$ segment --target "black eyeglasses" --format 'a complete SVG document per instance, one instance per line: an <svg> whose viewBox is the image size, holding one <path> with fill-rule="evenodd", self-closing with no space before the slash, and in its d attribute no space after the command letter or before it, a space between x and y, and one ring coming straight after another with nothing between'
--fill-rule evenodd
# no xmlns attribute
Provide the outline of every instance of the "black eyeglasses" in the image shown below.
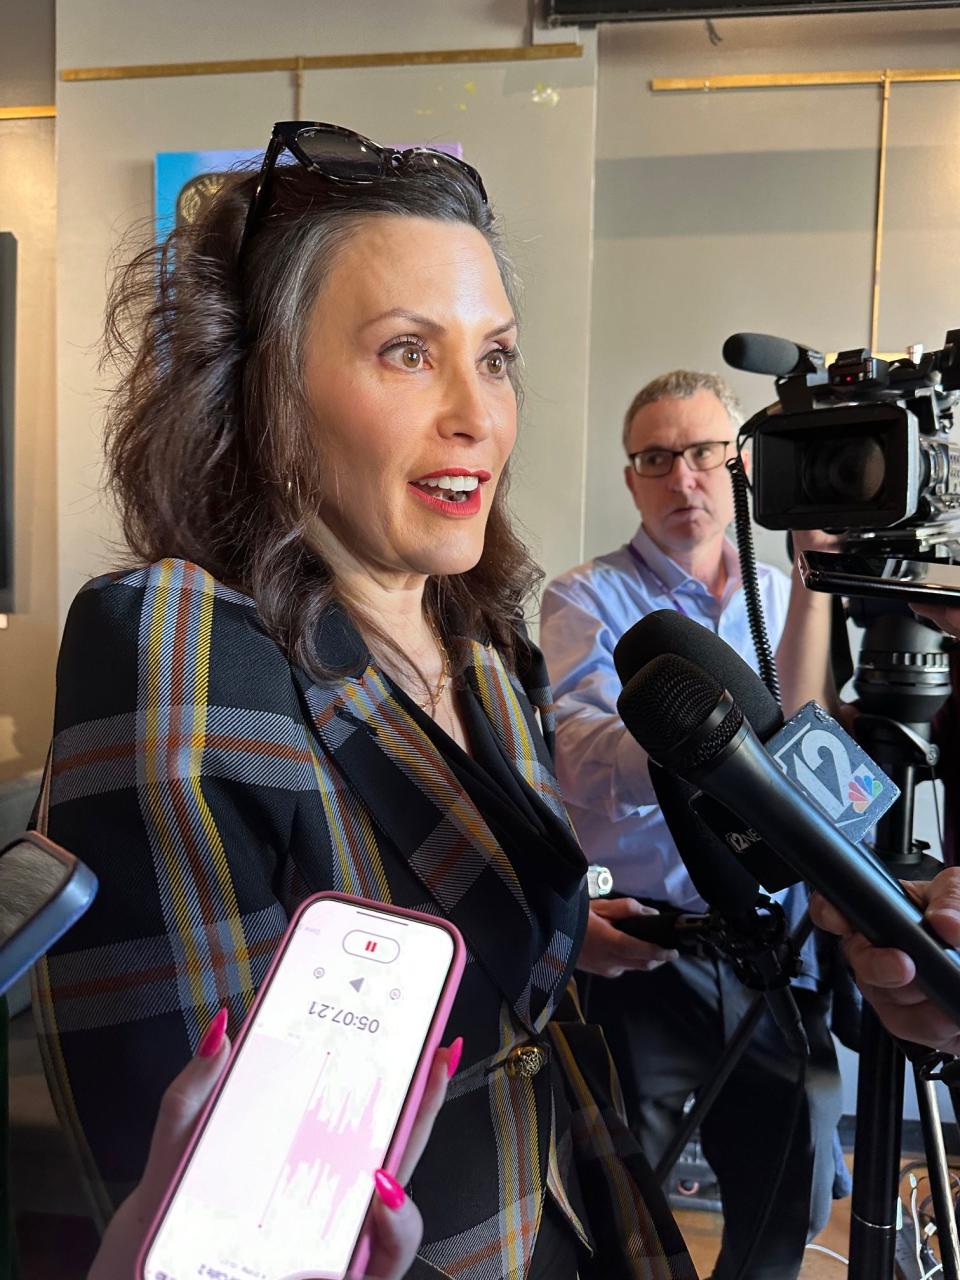
<svg viewBox="0 0 960 1280"><path fill-rule="evenodd" d="M676 458L682 456L688 467L696 471L708 471L723 465L732 441L705 441L692 444L681 450L673 450L655 447L629 454L629 460L638 475L645 478L663 477L671 473Z"/></svg>
<svg viewBox="0 0 960 1280"><path fill-rule="evenodd" d="M240 246L241 253L269 204L271 179L280 156L285 149L307 170L321 175L332 183L347 186L368 185L406 170L447 171L458 180L467 180L486 205L487 197L480 174L466 162L437 149L422 147L400 150L385 148L348 129L328 123L297 121L286 121L275 123L250 205Z"/></svg>

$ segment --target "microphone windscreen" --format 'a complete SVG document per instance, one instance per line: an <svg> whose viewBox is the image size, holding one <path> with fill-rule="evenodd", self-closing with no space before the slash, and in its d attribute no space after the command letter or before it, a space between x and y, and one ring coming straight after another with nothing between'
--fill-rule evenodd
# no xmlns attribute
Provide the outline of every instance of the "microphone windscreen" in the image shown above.
<svg viewBox="0 0 960 1280"><path fill-rule="evenodd" d="M720 686L728 690L762 742L779 730L783 723L782 713L775 699L752 668L728 645L706 627L672 610L658 610L644 617L625 633L615 647L614 660L621 682L626 685L633 675L655 658L665 654L672 654L685 659L702 673L709 672Z"/></svg>
<svg viewBox="0 0 960 1280"><path fill-rule="evenodd" d="M733 737L744 721L740 707L731 707L720 722L688 742L691 734L705 725L723 697L725 689L710 674L687 660L674 654L661 654L635 673L624 686L617 700L618 714L630 733L655 760L664 752L683 760L675 765L682 772L714 758L718 750Z"/></svg>
<svg viewBox="0 0 960 1280"><path fill-rule="evenodd" d="M662 720L661 750L677 739L668 722L675 710L689 726L691 713L702 722L702 705L718 699L720 686L726 687L762 742L774 736L784 724L780 707L757 675L734 650L707 628L675 612L663 609L640 620L621 640L614 654L619 675L628 683L635 673L656 657L671 653L687 659L697 669L694 683L675 681L666 721ZM699 789L680 776L649 761L649 772L656 796L670 832L698 894L709 904L732 918L752 908L760 882L770 889L795 882L796 877L784 871L783 863L766 844L752 845L736 857L724 837L732 829L740 829L745 824L714 801L709 823L690 807ZM677 695L689 697L691 689L699 704L689 712L676 706ZM716 680L708 695L704 678ZM721 729L725 741L728 730L725 722Z"/></svg>
<svg viewBox="0 0 960 1280"><path fill-rule="evenodd" d="M655 760L658 750L685 750L684 740L708 719L725 693L723 687L708 673L685 659L667 653L657 657L630 678L619 697L618 709L626 727ZM658 768L651 760L650 775L661 810L697 892L714 909L733 920L752 910L758 895L758 879L737 862L728 848L688 806L693 790L684 779ZM686 750L688 765L712 759L739 729L744 717L735 705L712 731L697 736Z"/></svg>
<svg viewBox="0 0 960 1280"><path fill-rule="evenodd" d="M742 371L775 377L784 377L798 370L804 360L805 349L789 340L769 335L749 333L738 333L730 336L725 342L722 351L724 361L732 367Z"/></svg>

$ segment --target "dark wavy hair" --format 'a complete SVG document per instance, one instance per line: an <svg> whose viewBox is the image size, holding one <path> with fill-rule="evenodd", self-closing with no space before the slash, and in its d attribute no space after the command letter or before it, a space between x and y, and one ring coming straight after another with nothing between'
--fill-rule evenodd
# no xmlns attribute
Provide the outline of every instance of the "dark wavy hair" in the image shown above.
<svg viewBox="0 0 960 1280"><path fill-rule="evenodd" d="M125 540L141 564L173 556L198 563L220 581L252 596L267 630L293 661L321 681L338 674L324 666L317 644L319 619L336 599L362 630L393 650L389 637L339 593L331 571L306 537L324 487L322 456L310 434L311 416L302 385L303 351L309 313L339 249L371 216L400 215L467 223L483 233L495 256L508 297L516 304L516 283L489 208L469 182L455 180L446 172L410 172L360 188L338 187L293 165L275 170L268 215L239 255L240 240L256 175L232 174L191 224L177 228L164 243L144 250L116 273L108 301L104 357L121 372L106 413L107 484L120 509ZM491 509L481 559L463 574L430 577L424 599L431 620L455 654L457 635L477 636L496 645L511 666L517 662L524 608L542 575L514 530L506 503L507 473L504 469Z"/></svg>

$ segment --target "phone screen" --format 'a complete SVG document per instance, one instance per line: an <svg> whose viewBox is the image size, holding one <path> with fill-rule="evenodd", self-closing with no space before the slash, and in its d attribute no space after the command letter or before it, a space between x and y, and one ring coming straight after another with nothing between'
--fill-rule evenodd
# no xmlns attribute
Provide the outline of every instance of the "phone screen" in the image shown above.
<svg viewBox="0 0 960 1280"><path fill-rule="evenodd" d="M897 595L907 599L929 599L936 604L935 597L942 596L945 604L960 599L960 565L942 561L921 561L874 554L838 553L809 551L804 556L812 575L810 586L825 589L835 588L844 594L882 594Z"/></svg>
<svg viewBox="0 0 960 1280"><path fill-rule="evenodd" d="M23 839L4 850L0 859L0 946L4 945L20 931L61 889L71 874L70 865L52 856L35 842Z"/></svg>
<svg viewBox="0 0 960 1280"><path fill-rule="evenodd" d="M342 1277L354 1251L373 1192L373 1171L381 1167L399 1118L454 957L454 939L444 927L332 899L322 899L307 907L290 937L146 1257L146 1280L285 1280L293 1276Z"/></svg>

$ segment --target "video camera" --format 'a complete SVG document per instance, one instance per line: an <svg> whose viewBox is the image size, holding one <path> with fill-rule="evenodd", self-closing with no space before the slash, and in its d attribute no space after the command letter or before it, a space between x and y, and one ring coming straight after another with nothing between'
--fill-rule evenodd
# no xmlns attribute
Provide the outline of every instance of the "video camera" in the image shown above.
<svg viewBox="0 0 960 1280"><path fill-rule="evenodd" d="M948 331L943 349L926 353L914 346L905 357L887 362L865 349L843 350L829 366L820 352L783 339L755 334L735 334L723 346L724 359L736 369L775 377L778 401L753 416L741 431L741 439L753 442L754 519L770 530L827 529L846 532L846 548L930 560L953 560L960 551L960 446L950 441L955 406L960 398L960 329Z"/></svg>

